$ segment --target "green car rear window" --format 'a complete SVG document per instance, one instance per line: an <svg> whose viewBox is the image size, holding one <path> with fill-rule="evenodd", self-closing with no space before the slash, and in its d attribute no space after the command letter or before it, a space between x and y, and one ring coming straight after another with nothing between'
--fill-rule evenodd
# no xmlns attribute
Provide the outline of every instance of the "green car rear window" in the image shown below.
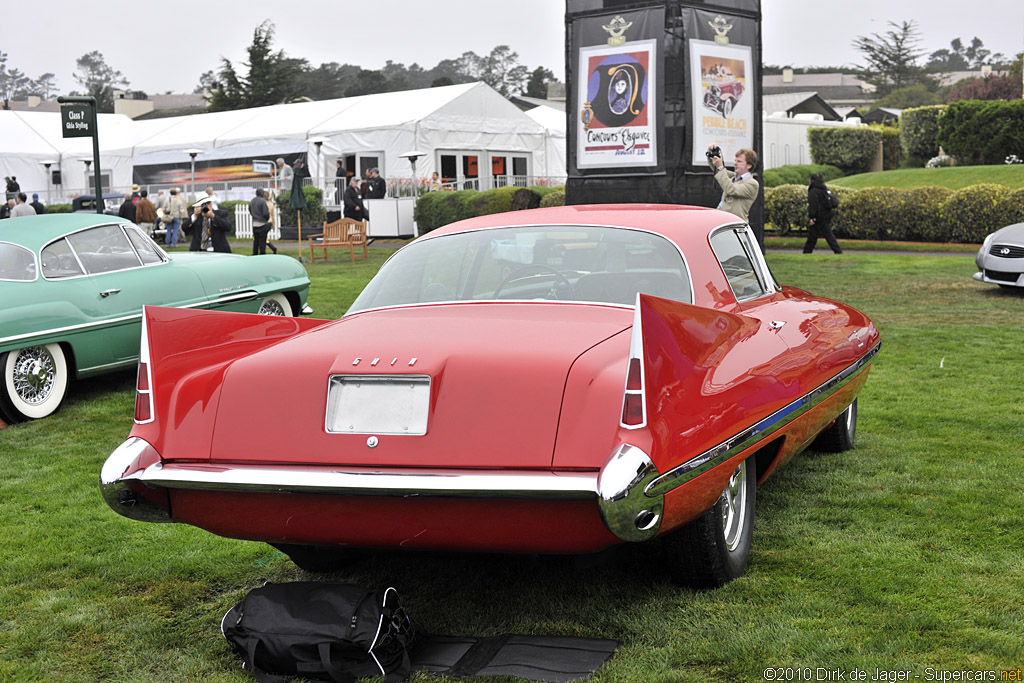
<svg viewBox="0 0 1024 683"><path fill-rule="evenodd" d="M17 281L32 281L36 279L36 264L33 252L20 246L10 243L0 243L0 280Z"/></svg>

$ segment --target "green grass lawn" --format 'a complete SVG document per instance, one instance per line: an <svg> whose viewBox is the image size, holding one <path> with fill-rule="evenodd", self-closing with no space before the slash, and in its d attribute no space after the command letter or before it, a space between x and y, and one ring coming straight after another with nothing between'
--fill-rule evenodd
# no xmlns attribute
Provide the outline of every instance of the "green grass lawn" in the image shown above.
<svg viewBox="0 0 1024 683"><path fill-rule="evenodd" d="M858 189L870 187L891 187L899 189L911 189L924 186L941 186L954 190L981 183L994 183L1016 189L1024 186L1024 164L968 166L962 167L900 169L874 173L864 173L833 180L828 184Z"/></svg>
<svg viewBox="0 0 1024 683"><path fill-rule="evenodd" d="M844 251L875 251L898 252L933 253L946 253L975 256L980 245L969 245L950 243L929 243L894 241L860 240L840 239L840 245ZM790 250L795 249L802 250L806 240L806 230L799 234L791 234L784 236L766 235L764 239L766 249ZM824 239L819 239L816 244L816 251L828 252L829 248Z"/></svg>
<svg viewBox="0 0 1024 683"><path fill-rule="evenodd" d="M844 454L802 454L759 488L752 558L746 576L714 592L692 592L669 583L656 545L630 546L600 558L375 553L327 578L370 586L395 585L422 628L435 633L473 634L530 633L619 638L625 645L594 682L763 681L766 667L799 667L861 670L909 670L926 680L927 671L991 670L1017 670L1024 662L1024 382L1020 381L1024 294L974 283L972 257L858 253L812 255L768 253L778 280L854 304L870 315L883 333L883 346L861 398L857 449ZM107 509L96 488L100 466L130 430L132 406L132 372L77 383L63 410L48 419L0 431L0 681L183 681L250 682L218 631L223 612L261 582L315 579L267 545L223 539L191 527L130 522ZM372 249L372 261L351 266L345 257L308 267L312 281L310 302L319 317L339 316L387 254ZM273 404L253 419L263 429L289 429L275 422ZM794 669L785 680L815 680ZM440 680L420 672L411 681Z"/></svg>

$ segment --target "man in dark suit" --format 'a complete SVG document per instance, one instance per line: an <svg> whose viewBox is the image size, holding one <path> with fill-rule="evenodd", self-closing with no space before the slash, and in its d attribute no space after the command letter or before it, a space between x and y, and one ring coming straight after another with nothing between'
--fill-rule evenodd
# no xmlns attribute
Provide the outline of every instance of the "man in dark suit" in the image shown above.
<svg viewBox="0 0 1024 683"><path fill-rule="evenodd" d="M368 215L360 195L359 186L359 179L354 175L350 180L349 184L344 193L344 217L360 221L368 220Z"/></svg>
<svg viewBox="0 0 1024 683"><path fill-rule="evenodd" d="M364 196L371 199L385 198L387 194L387 185L385 180L380 177L378 168L374 167L368 171L367 190Z"/></svg>
<svg viewBox="0 0 1024 683"><path fill-rule="evenodd" d="M184 224L182 228L186 235L191 235L191 241L189 251L213 251L225 253L231 253L231 248L227 239L227 235L231 228L231 222L226 210L213 208L213 197L202 191L193 205L193 212Z"/></svg>

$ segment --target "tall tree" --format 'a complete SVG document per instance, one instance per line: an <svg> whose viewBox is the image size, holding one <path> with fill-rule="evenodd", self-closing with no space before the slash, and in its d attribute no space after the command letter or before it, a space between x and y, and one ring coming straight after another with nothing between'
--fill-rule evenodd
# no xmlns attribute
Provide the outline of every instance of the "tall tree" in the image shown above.
<svg viewBox="0 0 1024 683"><path fill-rule="evenodd" d="M33 81L31 85L32 92L45 100L51 99L52 94L56 92L57 88L55 78L55 74L50 72L46 72Z"/></svg>
<svg viewBox="0 0 1024 683"><path fill-rule="evenodd" d="M360 69L356 75L354 83L347 88L345 92L345 97L351 97L386 92L388 91L387 80L384 75L380 70L372 70Z"/></svg>
<svg viewBox="0 0 1024 683"><path fill-rule="evenodd" d="M537 67L530 75L524 94L529 97L547 99L547 90L548 84L554 80L554 73L548 69L541 67Z"/></svg>
<svg viewBox="0 0 1024 683"><path fill-rule="evenodd" d="M307 66L297 78L296 86L299 93L314 100L325 100L345 97L345 90L355 82L355 75L360 68L348 64L340 65L334 62L322 64L318 67L314 68Z"/></svg>
<svg viewBox="0 0 1024 683"><path fill-rule="evenodd" d="M297 83L301 70L296 61L286 57L283 51L273 52L272 47L274 24L267 19L254 30L252 43L247 49L248 61L243 63L247 68L246 74L240 74L227 58L221 58L221 68L209 90L208 111L219 111L264 106L292 101L298 94Z"/></svg>
<svg viewBox="0 0 1024 683"><path fill-rule="evenodd" d="M18 69L8 69L6 63L8 58L8 54L4 52L0 52L0 97L3 101L3 109L9 109L9 104L10 100L17 96L30 80Z"/></svg>
<svg viewBox="0 0 1024 683"><path fill-rule="evenodd" d="M126 89L130 86L128 81L121 72L109 66L100 52L92 51L82 56L76 60L77 69L74 74L74 78L85 90L85 95L93 96L97 103L97 111L110 113L114 111L114 91L118 89Z"/></svg>
<svg viewBox="0 0 1024 683"><path fill-rule="evenodd" d="M926 68L933 71L961 71L966 70L969 66L969 61L964 55L964 48L962 42L959 37L952 40L950 44L951 49L942 49L932 52L926 65Z"/></svg>
<svg viewBox="0 0 1024 683"><path fill-rule="evenodd" d="M917 62L924 54L918 47L920 38L914 21L898 24L889 21L890 30L883 35L875 33L872 37L858 36L852 44L864 55L867 66L858 68L861 76L868 82L876 86L878 91L882 96L893 90L917 84L932 85L931 80Z"/></svg>
<svg viewBox="0 0 1024 683"><path fill-rule="evenodd" d="M482 59L472 51L468 51L458 58L442 60L432 69L425 73L430 80L431 87L438 87L438 85L449 85L480 80Z"/></svg>
<svg viewBox="0 0 1024 683"><path fill-rule="evenodd" d="M480 78L506 97L522 92L529 76L527 68L519 64L518 54L506 45L501 45L494 48L490 54L483 60L483 72Z"/></svg>

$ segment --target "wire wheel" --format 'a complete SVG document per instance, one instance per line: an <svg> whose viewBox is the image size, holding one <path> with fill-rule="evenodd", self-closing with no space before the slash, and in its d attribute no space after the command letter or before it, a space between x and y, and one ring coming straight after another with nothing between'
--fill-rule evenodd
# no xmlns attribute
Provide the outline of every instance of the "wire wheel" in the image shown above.
<svg viewBox="0 0 1024 683"><path fill-rule="evenodd" d="M0 412L10 423L45 417L55 411L62 401L68 385L68 373L66 360L59 343L28 347L0 355L0 365L3 375L0 385Z"/></svg>
<svg viewBox="0 0 1024 683"><path fill-rule="evenodd" d="M290 306L283 294L276 293L269 295L262 301L258 312L262 315L281 316L286 316L290 314Z"/></svg>

